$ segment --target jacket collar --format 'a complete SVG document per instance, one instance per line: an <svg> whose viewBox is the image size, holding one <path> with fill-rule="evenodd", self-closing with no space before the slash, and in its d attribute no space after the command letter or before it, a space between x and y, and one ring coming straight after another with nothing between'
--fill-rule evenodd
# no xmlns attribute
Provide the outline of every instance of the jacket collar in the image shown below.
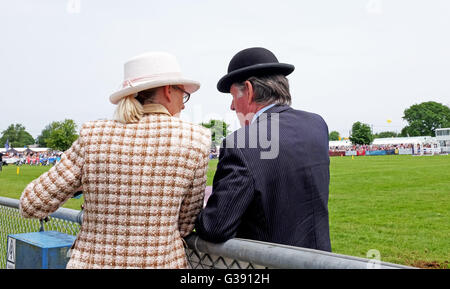
<svg viewBox="0 0 450 289"><path fill-rule="evenodd" d="M289 105L279 104L276 105L265 111L267 113L280 113L291 108Z"/></svg>
<svg viewBox="0 0 450 289"><path fill-rule="evenodd" d="M152 104L145 104L143 105L144 113L145 114L159 113L169 115L167 116L171 116L171 115L167 109L163 105L154 103L150 103Z"/></svg>
<svg viewBox="0 0 450 289"><path fill-rule="evenodd" d="M270 108L265 111L259 116L258 117L255 122L258 122L265 119L272 113L280 113L289 109L291 109L292 108L288 105L284 105L278 104Z"/></svg>

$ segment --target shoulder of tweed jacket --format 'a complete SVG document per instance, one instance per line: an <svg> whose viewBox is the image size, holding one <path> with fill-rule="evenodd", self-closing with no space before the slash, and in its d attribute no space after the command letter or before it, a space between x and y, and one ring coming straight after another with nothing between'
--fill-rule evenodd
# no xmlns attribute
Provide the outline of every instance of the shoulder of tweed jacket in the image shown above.
<svg viewBox="0 0 450 289"><path fill-rule="evenodd" d="M165 137L167 142L171 128L176 133L170 137L173 143L183 144L200 155L189 155L196 162L202 157L208 158L211 141L211 134L209 130L201 126L172 117L154 114L144 117L139 123L125 125L113 120L99 120L86 122L82 126L79 137L68 150L62 154L60 163L30 183L23 192L20 199L20 211L25 218L43 218L54 212L60 205L66 202L81 185L81 179L76 177L81 175L81 171L85 163L85 152L91 153L96 148L102 150L109 144L115 148L129 145L134 137L153 136L154 138ZM47 189L51 189L52 193L48 195L40 194ZM125 148L123 152L130 153L130 149ZM101 142L106 139L106 144ZM48 207L50 203L52 208Z"/></svg>

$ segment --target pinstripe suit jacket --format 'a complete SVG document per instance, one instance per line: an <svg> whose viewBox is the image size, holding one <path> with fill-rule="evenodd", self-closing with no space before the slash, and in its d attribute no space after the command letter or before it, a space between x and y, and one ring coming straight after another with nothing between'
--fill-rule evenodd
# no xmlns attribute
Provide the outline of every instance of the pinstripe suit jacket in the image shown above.
<svg viewBox="0 0 450 289"><path fill-rule="evenodd" d="M249 126L240 129L225 139L220 151L218 167L213 182L213 190L206 206L197 219L196 230L200 237L211 242L222 242L234 237L258 240L322 250L331 251L328 217L329 172L328 133L327 125L319 115L298 110L282 105L277 105L267 110ZM266 130L273 147L278 142L278 155L271 159L263 159L261 153L268 146L262 146L259 139L257 146L252 146L250 137L255 128L261 137L262 130ZM241 135L245 135L245 147L239 139ZM278 134L273 128L279 128ZM267 127L262 123L267 122Z"/></svg>
<svg viewBox="0 0 450 289"><path fill-rule="evenodd" d="M210 131L200 126L192 124L170 116L166 113L151 113L145 116L137 123L125 125L115 121L99 121L89 122L83 125L78 139L63 155L60 162L27 186L21 196L20 209L23 217L40 218L48 216L72 196L75 191L82 185L85 199L83 221L67 268L186 268L187 264L182 238L192 231L195 219L202 207L206 182L206 172L210 147Z"/></svg>

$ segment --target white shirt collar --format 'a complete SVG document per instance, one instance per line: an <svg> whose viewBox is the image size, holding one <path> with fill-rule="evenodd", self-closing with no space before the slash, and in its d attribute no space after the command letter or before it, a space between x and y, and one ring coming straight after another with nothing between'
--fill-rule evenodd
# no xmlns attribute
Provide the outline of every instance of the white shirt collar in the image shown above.
<svg viewBox="0 0 450 289"><path fill-rule="evenodd" d="M276 105L276 103L269 105L262 108L257 112L256 113L253 117L251 123L252 123L264 112L272 107Z"/></svg>

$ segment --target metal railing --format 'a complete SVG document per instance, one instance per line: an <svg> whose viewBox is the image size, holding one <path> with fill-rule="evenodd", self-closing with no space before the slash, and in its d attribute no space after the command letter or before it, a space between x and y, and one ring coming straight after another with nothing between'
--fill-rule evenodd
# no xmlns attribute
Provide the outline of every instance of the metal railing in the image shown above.
<svg viewBox="0 0 450 289"><path fill-rule="evenodd" d="M193 233L185 239L188 246L186 252L189 266L193 269L252 269L273 268L296 269L356 269L379 268L384 269L413 268L406 266L356 257L297 247L237 238L220 244L209 243L203 240ZM0 269L6 268L6 257L7 235L12 234L40 231L42 225L44 230L52 230L74 235L78 233L82 220L82 211L61 208L51 215L48 222L42 223L38 220L21 218L19 211L19 200L0 197Z"/></svg>

